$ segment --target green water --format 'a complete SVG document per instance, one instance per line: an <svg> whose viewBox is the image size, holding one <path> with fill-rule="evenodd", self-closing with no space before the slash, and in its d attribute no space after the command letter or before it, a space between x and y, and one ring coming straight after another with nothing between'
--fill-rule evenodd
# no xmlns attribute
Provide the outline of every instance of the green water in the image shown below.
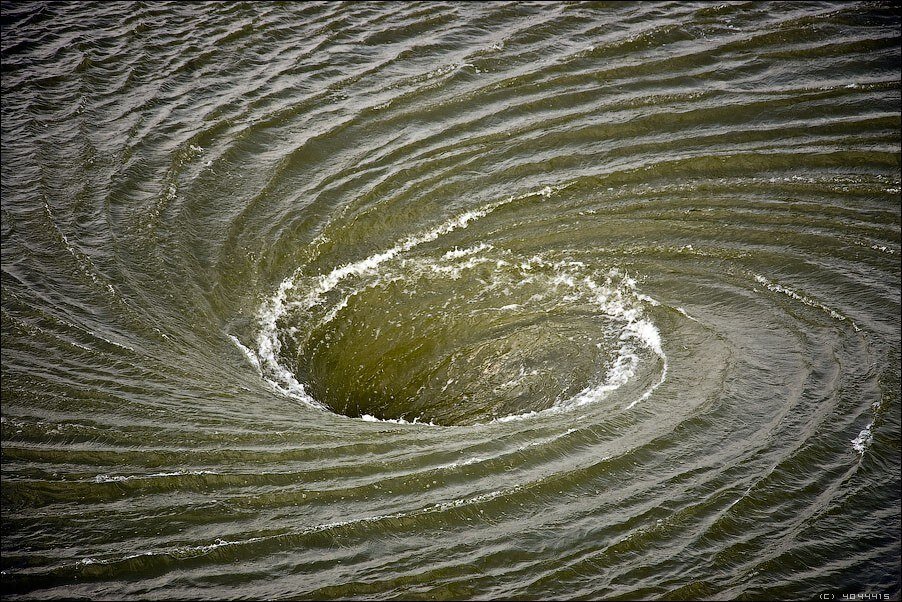
<svg viewBox="0 0 902 602"><path fill-rule="evenodd" d="M900 12L881 3L378 3L2 3L2 592L11 599L815 599L822 593L900 596Z"/></svg>

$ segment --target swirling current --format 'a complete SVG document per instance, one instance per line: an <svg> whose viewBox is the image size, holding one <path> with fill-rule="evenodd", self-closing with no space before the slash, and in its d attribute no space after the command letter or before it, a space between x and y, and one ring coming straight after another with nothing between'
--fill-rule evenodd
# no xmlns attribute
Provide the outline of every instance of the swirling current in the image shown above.
<svg viewBox="0 0 902 602"><path fill-rule="evenodd" d="M890 3L374 3L6 2L2 4L2 590L8 599L816 599L900 599L900 11Z"/></svg>

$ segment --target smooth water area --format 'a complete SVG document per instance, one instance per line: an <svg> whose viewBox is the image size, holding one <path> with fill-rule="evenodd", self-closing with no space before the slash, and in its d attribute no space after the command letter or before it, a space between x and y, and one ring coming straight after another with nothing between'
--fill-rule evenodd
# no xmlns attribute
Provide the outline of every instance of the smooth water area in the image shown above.
<svg viewBox="0 0 902 602"><path fill-rule="evenodd" d="M813 599L822 593L900 596L900 12L883 3L11 3L2 4L2 588L5 597L120 599Z"/></svg>

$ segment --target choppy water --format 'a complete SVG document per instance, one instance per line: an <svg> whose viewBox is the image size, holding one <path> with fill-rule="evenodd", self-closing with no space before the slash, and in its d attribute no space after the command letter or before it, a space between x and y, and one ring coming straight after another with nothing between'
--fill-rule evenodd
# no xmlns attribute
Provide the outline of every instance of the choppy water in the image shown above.
<svg viewBox="0 0 902 602"><path fill-rule="evenodd" d="M10 597L171 598L813 598L822 592L900 595L900 15L887 4L784 3L723 4L365 4L9 3L2 10L2 588Z"/></svg>

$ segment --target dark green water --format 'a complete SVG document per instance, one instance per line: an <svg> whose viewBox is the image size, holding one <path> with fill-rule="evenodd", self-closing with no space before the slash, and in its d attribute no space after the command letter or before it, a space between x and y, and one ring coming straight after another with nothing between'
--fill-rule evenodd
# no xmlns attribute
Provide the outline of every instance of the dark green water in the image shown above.
<svg viewBox="0 0 902 602"><path fill-rule="evenodd" d="M2 5L2 587L12 598L597 599L816 599L820 593L900 595L900 18L898 9L875 3L602 4L351 4L16 3Z"/></svg>

